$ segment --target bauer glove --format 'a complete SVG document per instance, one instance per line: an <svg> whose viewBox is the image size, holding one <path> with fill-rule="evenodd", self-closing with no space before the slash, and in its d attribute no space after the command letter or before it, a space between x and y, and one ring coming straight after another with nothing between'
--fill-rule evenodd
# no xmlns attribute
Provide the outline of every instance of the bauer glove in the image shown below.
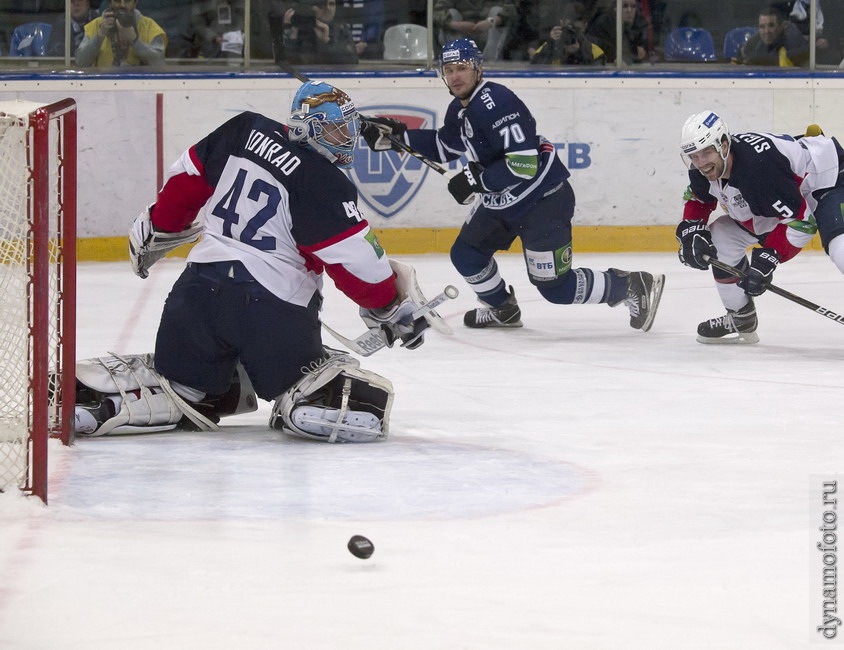
<svg viewBox="0 0 844 650"><path fill-rule="evenodd" d="M773 273L779 262L779 257L776 251L771 248L754 248L751 253L751 258L750 267L743 278L738 281L737 285L743 289L748 296L758 296L765 292L771 281Z"/></svg>
<svg viewBox="0 0 844 650"><path fill-rule="evenodd" d="M676 238L680 246L678 253L679 259L684 265L705 271L709 266L709 262L704 257L716 257L717 252L712 240L711 234L707 226L702 219L682 220L676 230Z"/></svg>
<svg viewBox="0 0 844 650"><path fill-rule="evenodd" d="M360 316L369 329L380 329L384 335L388 347L392 347L396 340L401 340L401 346L410 349L417 349L424 341L424 332L428 325L427 320L423 317L413 320L412 316L418 306L410 298L394 303L383 308L374 309L360 308Z"/></svg>
<svg viewBox="0 0 844 650"><path fill-rule="evenodd" d="M362 119L361 134L369 147L372 151L402 150L390 140L390 135L400 140L404 140L404 135L407 130L407 125L400 121L392 118L378 117L368 117Z"/></svg>
<svg viewBox="0 0 844 650"><path fill-rule="evenodd" d="M474 194L485 191L481 179L481 174L483 169L477 162L469 162L463 169L449 180L448 189L457 202L466 205L472 202Z"/></svg>

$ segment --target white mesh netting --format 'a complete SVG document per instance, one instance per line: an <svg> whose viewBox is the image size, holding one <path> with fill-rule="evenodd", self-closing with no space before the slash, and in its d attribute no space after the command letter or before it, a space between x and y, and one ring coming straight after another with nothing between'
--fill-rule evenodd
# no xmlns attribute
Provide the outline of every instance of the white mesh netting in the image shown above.
<svg viewBox="0 0 844 650"><path fill-rule="evenodd" d="M56 119L50 121L49 194L50 231L48 277L39 279L33 275L34 264L31 232L32 204L38 198L33 195L32 167L46 162L33 160L32 139L27 112L38 106L23 102L14 115L5 102L0 105L0 490L13 486L24 488L29 468L30 436L33 406L31 397L32 359L32 336L48 337L49 343L48 364L52 377L59 365L58 322L61 277L58 263L60 252L58 233L60 221L59 178L60 146ZM33 286L38 281L49 285L50 316L45 330L34 326L32 315ZM58 392L51 384L48 411L48 429L56 425L57 412L54 397Z"/></svg>

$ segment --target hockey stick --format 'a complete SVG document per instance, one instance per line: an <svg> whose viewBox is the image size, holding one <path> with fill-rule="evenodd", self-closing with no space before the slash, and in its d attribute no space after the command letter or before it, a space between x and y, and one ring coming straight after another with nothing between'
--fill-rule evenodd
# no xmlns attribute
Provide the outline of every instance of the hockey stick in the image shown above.
<svg viewBox="0 0 844 650"><path fill-rule="evenodd" d="M770 283L765 286L771 292L787 299L815 312L836 323L844 325L844 315L835 312L794 294L775 285ZM704 255L704 260L708 262L715 267L739 278L744 278L744 273L738 269L724 263L713 257Z"/></svg>
<svg viewBox="0 0 844 650"><path fill-rule="evenodd" d="M340 334L323 322L323 327L336 339L350 350L362 356L368 356L387 346L387 340L381 328L371 328L361 335L354 339L350 339ZM411 320L415 321L424 316L446 301L457 297L459 292L455 286L447 285L443 292L415 310L411 316Z"/></svg>
<svg viewBox="0 0 844 650"><path fill-rule="evenodd" d="M392 134L387 134L387 138L395 145L405 152L414 157L441 175L445 176L450 174L449 170L438 163L428 158L414 149L396 136ZM366 122L369 119L362 115L361 119Z"/></svg>

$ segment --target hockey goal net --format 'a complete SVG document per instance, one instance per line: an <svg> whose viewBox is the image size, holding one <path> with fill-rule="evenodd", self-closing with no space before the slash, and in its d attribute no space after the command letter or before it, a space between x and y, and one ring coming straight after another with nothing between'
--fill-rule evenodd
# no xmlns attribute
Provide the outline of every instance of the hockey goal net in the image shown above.
<svg viewBox="0 0 844 650"><path fill-rule="evenodd" d="M19 489L47 500L47 454L49 437L59 437L66 444L71 443L75 394L76 136L76 104L68 99L51 104L17 101L0 101L0 491Z"/></svg>

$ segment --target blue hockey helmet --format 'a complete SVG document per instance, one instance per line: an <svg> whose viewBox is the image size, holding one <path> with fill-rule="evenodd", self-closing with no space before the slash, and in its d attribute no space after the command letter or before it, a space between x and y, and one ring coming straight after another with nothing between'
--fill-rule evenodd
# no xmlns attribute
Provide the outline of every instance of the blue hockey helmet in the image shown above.
<svg viewBox="0 0 844 650"><path fill-rule="evenodd" d="M305 143L339 167L349 167L353 162L355 144L360 131L360 117L352 100L345 92L324 82L316 81L308 81L301 86L296 93L292 102L290 118L288 122L290 139Z"/></svg>
<svg viewBox="0 0 844 650"><path fill-rule="evenodd" d="M460 38L445 44L442 49L439 58L439 68L441 72L444 65L449 63L464 62L472 63L473 67L478 70L482 69L483 61L483 55L474 40L466 38Z"/></svg>

